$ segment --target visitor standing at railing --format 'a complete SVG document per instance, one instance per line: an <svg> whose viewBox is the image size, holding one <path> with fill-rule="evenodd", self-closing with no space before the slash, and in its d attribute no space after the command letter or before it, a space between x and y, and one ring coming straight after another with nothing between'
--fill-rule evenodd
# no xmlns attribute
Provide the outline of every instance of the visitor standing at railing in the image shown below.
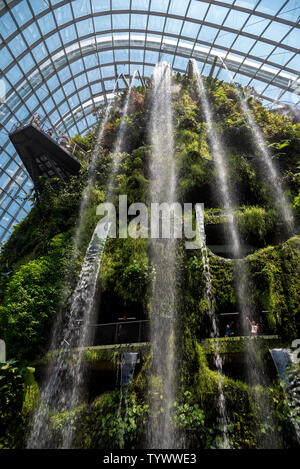
<svg viewBox="0 0 300 469"><path fill-rule="evenodd" d="M258 324L254 321L252 321L251 324L251 335L257 335L258 331Z"/></svg>
<svg viewBox="0 0 300 469"><path fill-rule="evenodd" d="M250 334L254 336L255 335L257 335L258 331L258 326L260 325L253 320L251 322L250 320L247 316L246 319L248 322L249 326L249 330Z"/></svg>
<svg viewBox="0 0 300 469"><path fill-rule="evenodd" d="M41 115L38 113L36 113L33 117L31 123L36 126L39 127L41 126Z"/></svg>
<svg viewBox="0 0 300 469"><path fill-rule="evenodd" d="M69 142L69 138L67 136L63 135L61 136L60 136L58 140L58 144L63 147L67 147L67 145Z"/></svg>
<svg viewBox="0 0 300 469"><path fill-rule="evenodd" d="M234 334L233 328L234 324L234 321L230 322L232 323L226 325L225 336L228 337L233 336Z"/></svg>
<svg viewBox="0 0 300 469"><path fill-rule="evenodd" d="M134 320L136 319L135 317L127 318L127 317L125 314L122 318L118 318L118 320L126 322L126 321L130 320ZM123 329L123 324L120 324L118 331L118 336L120 336Z"/></svg>

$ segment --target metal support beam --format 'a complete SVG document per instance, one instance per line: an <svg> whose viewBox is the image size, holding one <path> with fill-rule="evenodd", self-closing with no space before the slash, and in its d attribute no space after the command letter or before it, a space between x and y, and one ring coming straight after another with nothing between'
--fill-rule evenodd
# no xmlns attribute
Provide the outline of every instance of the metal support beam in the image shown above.
<svg viewBox="0 0 300 469"><path fill-rule="evenodd" d="M145 91L146 87L143 77L142 76L142 74L141 76L139 69L138 72L138 76L141 82L142 86Z"/></svg>
<svg viewBox="0 0 300 469"><path fill-rule="evenodd" d="M127 89L128 88L129 90L129 84L124 74L123 73L120 75L120 79L121 77Z"/></svg>
<svg viewBox="0 0 300 469"><path fill-rule="evenodd" d="M216 65L218 58L219 57L215 56L214 61L213 61L209 75L209 78L212 78Z"/></svg>

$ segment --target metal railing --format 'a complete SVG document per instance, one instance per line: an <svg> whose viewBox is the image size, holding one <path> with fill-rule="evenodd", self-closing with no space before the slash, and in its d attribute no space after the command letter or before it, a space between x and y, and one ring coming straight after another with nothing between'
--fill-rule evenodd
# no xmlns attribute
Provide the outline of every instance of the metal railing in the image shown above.
<svg viewBox="0 0 300 469"><path fill-rule="evenodd" d="M95 335L95 345L109 345L129 343L149 342L149 320L131 320L129 321L123 321L110 323L96 324L91 324L90 327L97 328Z"/></svg>
<svg viewBox="0 0 300 469"><path fill-rule="evenodd" d="M39 114L35 114L27 118L23 121L15 123L12 127L10 134L29 126L34 126L56 142L58 145L66 150L76 158L80 160L84 159L85 161L89 161L89 154L84 150L75 142L61 132L56 129L53 125L48 118L44 118Z"/></svg>

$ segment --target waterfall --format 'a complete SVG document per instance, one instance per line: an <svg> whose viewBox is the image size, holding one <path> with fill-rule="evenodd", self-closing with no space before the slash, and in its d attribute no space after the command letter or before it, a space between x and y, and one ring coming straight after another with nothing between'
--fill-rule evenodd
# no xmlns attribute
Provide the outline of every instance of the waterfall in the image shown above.
<svg viewBox="0 0 300 469"><path fill-rule="evenodd" d="M294 232L294 222L293 215L290 208L289 203L284 194L277 169L272 160L271 155L267 147L262 133L251 114L251 112L245 100L241 97L241 106L246 115L250 125L256 146L258 148L265 170L264 175L266 176L274 191L275 198L280 210L282 218L286 224L287 230L290 235Z"/></svg>
<svg viewBox="0 0 300 469"><path fill-rule="evenodd" d="M239 237L235 221L234 214L232 196L229 189L228 172L225 155L223 150L223 146L217 133L215 132L213 124L213 116L207 97L203 82L196 61L193 60L194 69L195 73L198 90L200 96L207 125L208 136L211 147L213 160L216 168L218 181L218 188L220 192L220 199L224 207L228 220L229 231L233 248L234 258L241 258L241 249Z"/></svg>
<svg viewBox="0 0 300 469"><path fill-rule="evenodd" d="M94 272L88 267L88 275L85 276L84 262L82 269L78 285L79 289L79 295L77 295L75 290L74 298L71 309L72 315L72 309L81 311L83 316L81 328L78 328L79 334L77 333L78 340L74 342L74 347L80 347L78 355L78 369L72 368L72 371L75 372L73 389L70 401L70 408L73 409L79 404L83 393L84 367L83 356L84 352L82 348L92 342L92 336L89 336L92 309L94 305L94 300L96 292L96 287L97 279L100 267L101 258L105 243L104 241L100 258L96 257L95 267ZM109 178L106 194L106 200L110 202L115 179L119 168L121 151L123 150L123 142L131 90L136 72L135 70L126 97L125 104L123 108L121 120L117 140L113 152L113 166ZM100 219L96 227L86 255L87 260L93 260L93 256L97 251L97 241L99 238L99 230L103 232L103 227L107 230L105 240L109 231L110 224L103 224ZM63 448L71 448L73 437L72 425L66 425L63 429ZM84 301L83 295L85 295L87 301ZM80 282L82 286L82 294ZM73 330L73 336L75 335Z"/></svg>
<svg viewBox="0 0 300 469"><path fill-rule="evenodd" d="M58 345L59 350L53 372L50 369L43 388L41 402L35 414L27 446L29 448L47 448L51 442L49 442L49 430L48 421L49 409L53 409L57 412L62 412L73 409L77 406L82 396L84 376L84 351L82 347L90 343L92 339L89 326L95 307L94 301L96 292L97 280L106 239L110 228L110 224L103 224L100 219L95 229L86 253L77 285L73 294L71 307L65 319L65 325L61 341ZM131 88L135 76L135 72L128 91L123 110L118 137L113 153L113 166L107 186L107 200L110 200L115 177L120 163L120 153L122 149ZM98 151L103 135L104 129L108 119L111 106L108 106L98 136L97 143L94 153L87 185L81 203L78 226L75 236L75 244L79 242L79 232L81 225L81 218L86 208L90 190L95 180L95 170ZM62 448L71 448L73 436L73 429L69 421L62 429L63 441ZM60 336L57 323L54 328L53 339L57 348L56 334Z"/></svg>
<svg viewBox="0 0 300 469"><path fill-rule="evenodd" d="M53 408L58 412L70 410L76 406L81 393L83 372L83 346L87 344L90 330L89 326L94 304L93 300L95 293L97 280L106 239L110 229L110 225L99 220L86 253L77 285L73 295L72 304L67 319L68 326L65 331L64 342L64 347L58 351L54 371L51 375L42 393L42 402L34 416L32 428L27 447L32 448L47 448L49 443L48 411ZM72 441L73 431L67 423L63 429L63 448L69 448Z"/></svg>
<svg viewBox="0 0 300 469"><path fill-rule="evenodd" d="M209 260L206 243L204 220L204 204L196 204L196 215L197 227L199 235L200 247L203 266L203 271L205 279L205 289L206 287L205 295L207 302L211 328L211 337L214 338L219 337L219 332L216 319L215 306L215 299L212 290L212 282L211 278ZM216 351L214 354L214 358L215 366L220 376L218 383L218 406L220 425L222 429L222 441L219 446L223 449L230 449L230 443L227 430L228 420L225 397L223 391L223 382L224 378L223 371L223 361L221 355Z"/></svg>
<svg viewBox="0 0 300 469"><path fill-rule="evenodd" d="M246 261L242 259L242 254L241 243L234 217L234 205L232 196L229 190L229 180L224 151L220 138L213 126L213 115L207 97L203 82L196 61L193 61L197 85L202 104L206 122L208 127L208 138L211 146L212 156L215 164L218 182L218 188L220 192L220 198L225 209L228 220L229 233L233 247L233 252L235 260L234 265L235 288L237 301L240 311L243 331L245 335L248 335L248 319L252 314L250 305L249 284L249 276ZM264 386L266 385L264 373L258 360L259 356L255 340L248 340L246 348L246 370L249 382L253 385L259 383ZM259 402L254 392L253 397L256 402L259 413L261 425L268 420L274 428L275 424L270 404L265 396L260 396ZM269 440L261 444L266 445L275 445L275 447L280 447L280 436L275 435Z"/></svg>
<svg viewBox="0 0 300 469"><path fill-rule="evenodd" d="M63 391L69 386L64 384L65 378L70 372L68 363L66 361L66 351L73 341L72 338L72 333L77 336L79 320L69 314L64 322L65 326L61 324L61 319L59 316L53 326L50 348L50 350L58 349L59 353L55 360L54 370L49 367L45 381L42 385L42 396L41 401L34 415L31 429L27 444L27 448L45 448L50 444L49 439L48 414L51 407L59 410L64 409L69 402ZM97 162L99 150L103 136L104 131L112 105L110 104L106 109L104 117L101 122L96 143L92 154L92 158L88 173L87 183L81 200L73 244L74 246L70 269L65 279L65 290L62 292L64 297L67 292L67 286L69 278L74 274L73 267L80 243L83 218L90 196L92 187L95 181L95 170ZM84 260L83 267L85 271L86 264ZM79 282L75 290L77 291L79 287ZM80 278L84 276L82 271ZM87 251L87 256L89 251L90 245ZM99 266L100 266L101 257L100 255Z"/></svg>
<svg viewBox="0 0 300 469"><path fill-rule="evenodd" d="M279 174L268 149L262 132L254 119L246 101L237 87L227 66L223 59L219 57L222 62L231 82L236 89L240 97L240 103L250 125L250 126L255 144L259 152L263 165L265 169L264 174L269 182L273 189L275 198L280 210L282 218L286 224L287 230L290 236L294 231L294 220L290 205L285 195L280 181Z"/></svg>
<svg viewBox="0 0 300 469"><path fill-rule="evenodd" d="M109 201L111 197L113 189L116 174L117 174L121 160L121 153L123 150L123 142L125 134L126 128L126 120L128 112L129 102L130 104L131 91L135 78L137 70L135 70L132 77L127 93L123 109L122 114L118 135L113 150L113 161L112 170L109 179L108 183L107 196L107 200Z"/></svg>
<svg viewBox="0 0 300 469"><path fill-rule="evenodd" d="M107 107L103 118L100 124L97 141L93 150L92 157L90 165L88 172L88 179L87 183L81 202L80 206L78 228L79 228L81 224L82 217L85 211L90 194L90 191L95 182L96 173L95 170L99 155L99 151L101 147L101 144L104 132L109 116L110 112L112 108L112 101ZM113 96L118 82L118 77L114 85ZM78 244L78 233L75 234L75 239Z"/></svg>
<svg viewBox="0 0 300 469"><path fill-rule="evenodd" d="M91 190L95 182L96 172L95 171L98 159L105 128L113 105L111 100L111 103L107 105L105 113L100 124L96 143L93 150L92 155L91 161L88 172L88 177L87 181L80 204L79 213L77 221L76 229L74 237L74 241L75 255L79 247L80 241L80 235L82 228L83 215L86 209L91 194ZM116 87L119 79L119 76L115 83L113 91L113 96L115 93ZM57 334L53 334L54 338Z"/></svg>
<svg viewBox="0 0 300 469"><path fill-rule="evenodd" d="M208 138L211 147L212 157L215 164L218 182L219 196L221 203L224 207L228 221L229 233L233 249L233 256L237 261L235 264L241 274L235 277L237 278L236 286L239 305L242 311L242 317L246 319L249 315L246 305L247 303L247 290L246 292L247 276L245 262L241 261L242 255L241 243L234 216L234 204L232 195L229 189L229 183L228 170L222 144L219 136L215 130L213 124L213 115L208 100L202 79L196 61L193 60L194 68L198 90L200 96L207 125Z"/></svg>
<svg viewBox="0 0 300 469"><path fill-rule="evenodd" d="M68 390L63 398L64 409L67 404L70 409L74 409L80 402L82 396L84 383L84 351L83 347L89 345L92 341L92 335L90 326L95 304L94 300L97 286L97 280L101 264L101 260L110 227L110 223L104 223L100 220L95 229L84 259L78 283L73 296L72 304L69 315L70 318L69 323L74 325L68 329L70 340L66 339L69 344L71 349L78 348L75 354L76 366L70 366L71 375L68 380L64 378L68 383ZM68 424L63 427L63 448L70 448L72 443L73 435L72 427L69 420ZM67 395L71 390L71 395ZM70 389L70 381L72 384Z"/></svg>
<svg viewBox="0 0 300 469"><path fill-rule="evenodd" d="M106 110L99 127L97 140L92 153L91 162L88 171L88 176L86 184L80 203L79 211L73 241L73 247L69 270L64 280L64 286L62 296L63 302L65 302L69 293L69 284L74 274L76 259L80 245L81 239L81 234L83 227L83 214L84 214L91 196L91 191L94 184L95 183L96 171L95 171L99 155L99 152L104 132L113 103L111 102L106 108ZM58 314L52 330L50 349L61 348L65 345L61 342L61 330L62 328L60 315ZM118 76L114 86L113 95L114 95L119 78Z"/></svg>
<svg viewBox="0 0 300 469"><path fill-rule="evenodd" d="M150 384L151 402L151 417L148 430L148 443L150 448L175 448L176 444L172 421L172 409L176 393L176 382L175 378L176 368L175 346L176 336L175 332L176 324L176 296L175 292L176 284L176 239L152 237L150 254L155 272L152 288L152 296L150 302L150 337L152 349L152 384ZM171 97L171 68L166 62L156 65L153 77L153 92L150 122L150 136L153 150L150 165L150 198L152 203L174 203L176 198L176 172L173 143L173 131ZM151 220L151 229L159 232L160 220ZM162 401L154 396L163 395ZM162 409L156 409L162 405Z"/></svg>

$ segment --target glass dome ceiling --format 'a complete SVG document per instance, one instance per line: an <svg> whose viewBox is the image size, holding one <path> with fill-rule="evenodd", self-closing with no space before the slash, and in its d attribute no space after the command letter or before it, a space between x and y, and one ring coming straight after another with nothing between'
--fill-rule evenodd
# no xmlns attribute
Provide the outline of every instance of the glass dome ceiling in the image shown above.
<svg viewBox="0 0 300 469"><path fill-rule="evenodd" d="M28 198L32 185L30 178L8 137L13 125L26 119L32 114L38 112L45 117L64 134L71 136L76 133L83 135L95 122L94 107L106 103L110 99L115 80L119 73L132 77L135 68L139 70L142 77L150 77L156 63L162 60L169 62L175 71L186 72L189 57L197 60L203 74L229 81L229 77L222 65L223 59L235 81L253 87L266 105L275 107L281 102L300 108L300 58L298 46L300 42L300 0L72 0L0 0L0 143L1 147L0 242L6 240L13 225L22 219L31 208Z"/></svg>

